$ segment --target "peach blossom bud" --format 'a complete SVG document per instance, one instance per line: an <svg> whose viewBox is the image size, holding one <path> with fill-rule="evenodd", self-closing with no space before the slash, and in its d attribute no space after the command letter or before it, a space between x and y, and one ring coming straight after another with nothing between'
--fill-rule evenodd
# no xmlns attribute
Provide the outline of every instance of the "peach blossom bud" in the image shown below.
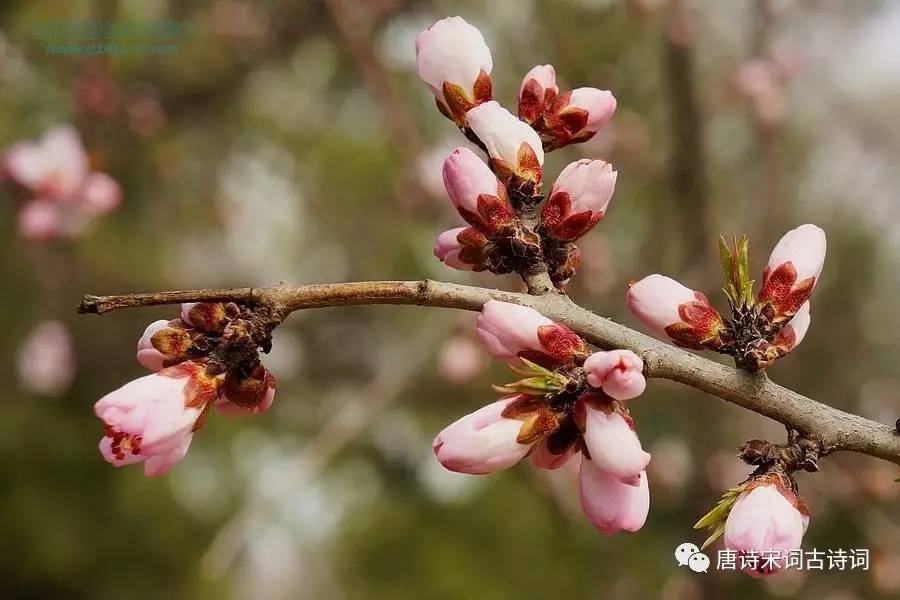
<svg viewBox="0 0 900 600"><path fill-rule="evenodd" d="M604 533L611 534L623 531L636 532L643 526L648 514L650 501L648 479L645 472L639 473L637 485L628 485L602 469L593 461L583 457L581 463L579 478L580 501L584 513L595 527Z"/></svg>
<svg viewBox="0 0 900 600"><path fill-rule="evenodd" d="M520 397L516 396L497 401L463 417L446 428L433 441L433 450L439 462L448 470L471 474L484 474L508 468L523 458L530 449L530 445L517 443L517 438L522 425L522 421L506 418L502 414L506 406Z"/></svg>
<svg viewBox="0 0 900 600"><path fill-rule="evenodd" d="M584 368L587 374L588 384L595 388L600 389L610 397L621 401L634 398L642 394L646 386L646 381L642 373L643 369L643 363L639 356L629 350L614 350L597 352L588 357L584 364Z"/></svg>
<svg viewBox="0 0 900 600"><path fill-rule="evenodd" d="M532 127L517 118L495 101L490 101L473 108L467 115L470 128L485 146L490 157L492 169L504 183L514 175L522 180L530 182L536 185L540 183L542 176L541 166L544 160L544 153L540 136Z"/></svg>
<svg viewBox="0 0 900 600"><path fill-rule="evenodd" d="M627 295L628 306L635 316L652 329L667 334L677 345L693 348L699 348L716 342L719 334L724 328L722 317L709 303L705 295L684 286L671 278L657 274L653 274L631 285Z"/></svg>
<svg viewBox="0 0 900 600"><path fill-rule="evenodd" d="M617 173L610 164L600 160L581 159L568 165L559 175L541 212L542 229L559 240L574 241L596 225L605 214L616 184Z"/></svg>
<svg viewBox="0 0 900 600"><path fill-rule="evenodd" d="M542 132L554 138L551 147L558 148L569 144L583 142L593 137L598 130L610 120L616 109L616 100L610 92L593 88L583 87L561 94L554 103L546 119L546 126Z"/></svg>
<svg viewBox="0 0 900 600"><path fill-rule="evenodd" d="M54 202L43 199L35 199L27 202L22 206L18 214L18 230L21 237L31 241L47 241L55 239L64 235L64 229L63 216L59 206Z"/></svg>
<svg viewBox="0 0 900 600"><path fill-rule="evenodd" d="M552 65L539 65L531 69L524 77L520 87L518 103L518 115L526 122L531 124L539 120L558 95L559 89L556 83L556 74Z"/></svg>
<svg viewBox="0 0 900 600"><path fill-rule="evenodd" d="M488 351L494 358L516 364L519 358L524 358L545 366L556 366L573 361L576 356L586 352L586 345L580 337L565 326L555 323L533 309L513 304L490 300L483 307L477 321L476 329Z"/></svg>
<svg viewBox="0 0 900 600"><path fill-rule="evenodd" d="M25 141L14 144L7 152L4 161L6 170L15 181L42 196L52 199L68 199L78 191L87 173L88 167L88 160L77 131L71 125L59 125L50 129L36 142Z"/></svg>
<svg viewBox="0 0 900 600"><path fill-rule="evenodd" d="M167 471L184 456L190 443L192 432L205 405L190 402L188 385L194 379L180 371L177 366L134 380L101 398L94 406L95 414L104 422L106 433L100 444L100 450L106 460L116 467L145 461L145 475L150 476L158 475Z"/></svg>
<svg viewBox="0 0 900 600"><path fill-rule="evenodd" d="M481 232L471 227L460 227L443 232L437 239L434 249L434 254L438 259L449 267L460 270L483 270L485 259L484 249L488 241Z"/></svg>
<svg viewBox="0 0 900 600"><path fill-rule="evenodd" d="M756 568L747 568L746 572L755 577L763 577L777 573L784 566L787 552L800 548L804 531L803 517L795 505L795 501L787 498L775 485L763 484L744 492L733 505L725 523L724 542L727 549L743 554L753 552L760 556L763 552L777 553L780 558L774 565L760 559Z"/></svg>
<svg viewBox="0 0 900 600"><path fill-rule="evenodd" d="M163 367L163 363L166 359L165 355L153 346L152 339L157 332L169 328L169 321L165 320L159 320L148 325L137 344L137 359L140 364L149 370L154 371L160 371Z"/></svg>
<svg viewBox="0 0 900 600"><path fill-rule="evenodd" d="M452 17L438 21L418 35L415 45L418 75L430 88L442 113L462 127L466 122L466 114L471 108L491 99L491 83L492 59L490 51L480 31L460 17Z"/></svg>
<svg viewBox="0 0 900 600"><path fill-rule="evenodd" d="M515 215L509 203L505 187L491 171L485 163L469 149L462 147L456 149L444 162L442 172L445 188L451 201L465 221L489 237L505 230L515 221Z"/></svg>
<svg viewBox="0 0 900 600"><path fill-rule="evenodd" d="M592 460L597 466L626 484L637 485L637 477L649 463L651 455L643 450L636 434L627 421L618 413L614 411L608 412L587 406L585 414L585 431L583 436Z"/></svg>
<svg viewBox="0 0 900 600"><path fill-rule="evenodd" d="M777 322L786 320L795 314L811 294L822 270L826 253L826 238L823 229L811 224L805 224L786 233L774 248L763 275L763 281L758 300L760 306L771 304L774 313L773 320Z"/></svg>
<svg viewBox="0 0 900 600"><path fill-rule="evenodd" d="M222 395L213 405L219 412L231 416L243 416L267 412L273 404L277 385L277 377L260 363L249 376L242 378L233 373L229 373L225 379Z"/></svg>
<svg viewBox="0 0 900 600"><path fill-rule="evenodd" d="M187 324L207 332L219 333L223 331L229 320L229 316L227 306L221 303L183 303L181 306L181 320Z"/></svg>
<svg viewBox="0 0 900 600"><path fill-rule="evenodd" d="M811 323L810 306L809 301L806 301L792 318L779 330L774 339L774 344L785 354L791 351L795 348L802 342Z"/></svg>
<svg viewBox="0 0 900 600"><path fill-rule="evenodd" d="M19 349L17 360L17 367L19 378L24 389L31 393L55 396L63 393L68 389L75 374L75 356L71 335L67 327L59 321L47 320L39 323L31 330Z"/></svg>
<svg viewBox="0 0 900 600"><path fill-rule="evenodd" d="M118 208L121 203L122 190L118 183L111 177L105 173L95 172L88 175L83 184L80 192L81 198L80 208L87 214L93 216L102 215Z"/></svg>

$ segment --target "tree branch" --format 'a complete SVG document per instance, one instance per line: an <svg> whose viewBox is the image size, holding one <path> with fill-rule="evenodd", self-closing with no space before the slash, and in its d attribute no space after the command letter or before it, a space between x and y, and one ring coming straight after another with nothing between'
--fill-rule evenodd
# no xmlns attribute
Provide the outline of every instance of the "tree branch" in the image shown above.
<svg viewBox="0 0 900 600"><path fill-rule="evenodd" d="M774 383L764 374L753 375L682 350L607 319L577 305L559 292L531 295L450 283L423 280L419 281L380 281L322 284L285 284L262 288L209 289L112 296L84 296L78 312L101 314L122 308L202 301L231 301L253 306L264 306L283 319L296 310L340 306L379 304L430 306L478 311L489 298L532 307L550 319L567 325L590 343L604 349L622 348L632 350L644 359L644 376L680 382L777 421L822 444L823 454L839 451L854 451L900 464L900 434L896 429L823 404Z"/></svg>

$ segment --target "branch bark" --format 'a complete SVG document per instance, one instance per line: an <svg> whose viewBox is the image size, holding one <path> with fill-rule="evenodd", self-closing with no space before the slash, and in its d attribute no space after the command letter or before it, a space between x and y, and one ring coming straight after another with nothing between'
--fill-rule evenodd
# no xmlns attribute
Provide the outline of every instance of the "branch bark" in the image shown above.
<svg viewBox="0 0 900 600"><path fill-rule="evenodd" d="M774 383L764 374L751 374L704 358L655 339L598 315L574 303L565 295L552 291L539 295L533 295L427 280L415 281L380 281L322 284L285 284L262 288L207 289L112 296L85 296L78 312L100 314L123 308L203 301L232 301L251 306L263 306L282 319L297 310L340 306L380 304L429 306L478 311L490 298L532 307L550 319L567 325L590 343L602 349L624 348L633 351L644 359L644 375L649 378L663 378L682 383L777 421L822 445L823 455L838 451L854 451L900 464L900 435L895 428L828 406Z"/></svg>

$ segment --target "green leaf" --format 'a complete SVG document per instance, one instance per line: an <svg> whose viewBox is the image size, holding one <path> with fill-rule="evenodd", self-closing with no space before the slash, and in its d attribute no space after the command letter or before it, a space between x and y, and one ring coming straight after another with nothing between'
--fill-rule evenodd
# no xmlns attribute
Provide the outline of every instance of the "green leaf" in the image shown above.
<svg viewBox="0 0 900 600"><path fill-rule="evenodd" d="M727 518L736 501L746 488L746 483L733 488L730 488L724 492L721 498L714 507L699 520L693 527L695 529L707 529L711 530L711 534L703 544L703 548L714 542L719 537L723 534Z"/></svg>
<svg viewBox="0 0 900 600"><path fill-rule="evenodd" d="M720 235L719 240L719 250L724 279L726 283L731 281L731 267L732 263L730 251L724 236Z"/></svg>
<svg viewBox="0 0 900 600"><path fill-rule="evenodd" d="M535 373L551 377L558 375L552 371L533 362L525 358L520 358L520 360L530 369L532 373Z"/></svg>
<svg viewBox="0 0 900 600"><path fill-rule="evenodd" d="M701 550L705 550L709 545L715 542L718 538L722 536L725 530L725 523L721 522L715 529L709 537L705 540L701 546Z"/></svg>

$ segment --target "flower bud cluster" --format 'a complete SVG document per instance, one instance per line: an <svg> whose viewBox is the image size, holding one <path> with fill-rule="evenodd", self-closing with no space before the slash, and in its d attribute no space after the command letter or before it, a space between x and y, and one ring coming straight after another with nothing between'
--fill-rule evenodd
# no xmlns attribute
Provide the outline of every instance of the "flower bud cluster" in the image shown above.
<svg viewBox="0 0 900 600"><path fill-rule="evenodd" d="M433 448L438 461L449 470L471 474L485 474L508 468L529 455L536 468L558 469L579 453L579 483L581 505L588 519L602 532L637 531L645 522L649 508L649 490L646 469L651 456L643 450L625 402L639 396L645 389L642 360L629 350L590 353L585 342L570 329L543 316L531 308L492 300L484 305L475 328L490 356L507 363L522 379L496 388L502 398L448 425L435 439Z"/></svg>
<svg viewBox="0 0 900 600"><path fill-rule="evenodd" d="M774 248L763 273L761 287L757 295L753 293L753 281L749 279L747 238L735 241L733 251L721 240L721 250L725 283L724 289L733 316L727 320L711 305L704 294L686 287L673 279L657 274L650 275L631 285L627 295L628 304L633 313L649 327L668 336L676 345L694 349L711 349L734 357L738 365L755 371L763 369L795 349L805 336L811 322L809 299L822 271L826 250L826 238L821 228L808 223L786 233Z"/></svg>
<svg viewBox="0 0 900 600"><path fill-rule="evenodd" d="M617 172L606 161L582 159L567 166L555 181L545 202L541 193L545 152L589 139L611 118L617 103L610 92L587 87L560 93L552 66L537 66L527 74L520 88L518 118L492 98L490 76L493 64L490 52L480 31L458 16L439 21L420 34L416 42L418 74L434 93L439 109L488 155L486 163L465 147L455 150L443 164L443 181L450 200L469 227L450 229L439 236L434 253L446 265L462 270L527 273L546 269L555 283L562 288L579 266L581 255L574 242L603 219L615 188Z"/></svg>
<svg viewBox="0 0 900 600"><path fill-rule="evenodd" d="M212 408L226 415L247 415L266 412L273 404L277 379L258 359L258 346L268 341L258 334L259 326L250 315L246 315L233 303L190 303L182 305L180 319L151 322L137 343L137 361L153 373L130 382L100 399L95 405L95 413L104 423L105 432L100 444L101 455L115 467L143 462L146 476L164 474L185 456L195 431L203 425L205 417Z"/></svg>

